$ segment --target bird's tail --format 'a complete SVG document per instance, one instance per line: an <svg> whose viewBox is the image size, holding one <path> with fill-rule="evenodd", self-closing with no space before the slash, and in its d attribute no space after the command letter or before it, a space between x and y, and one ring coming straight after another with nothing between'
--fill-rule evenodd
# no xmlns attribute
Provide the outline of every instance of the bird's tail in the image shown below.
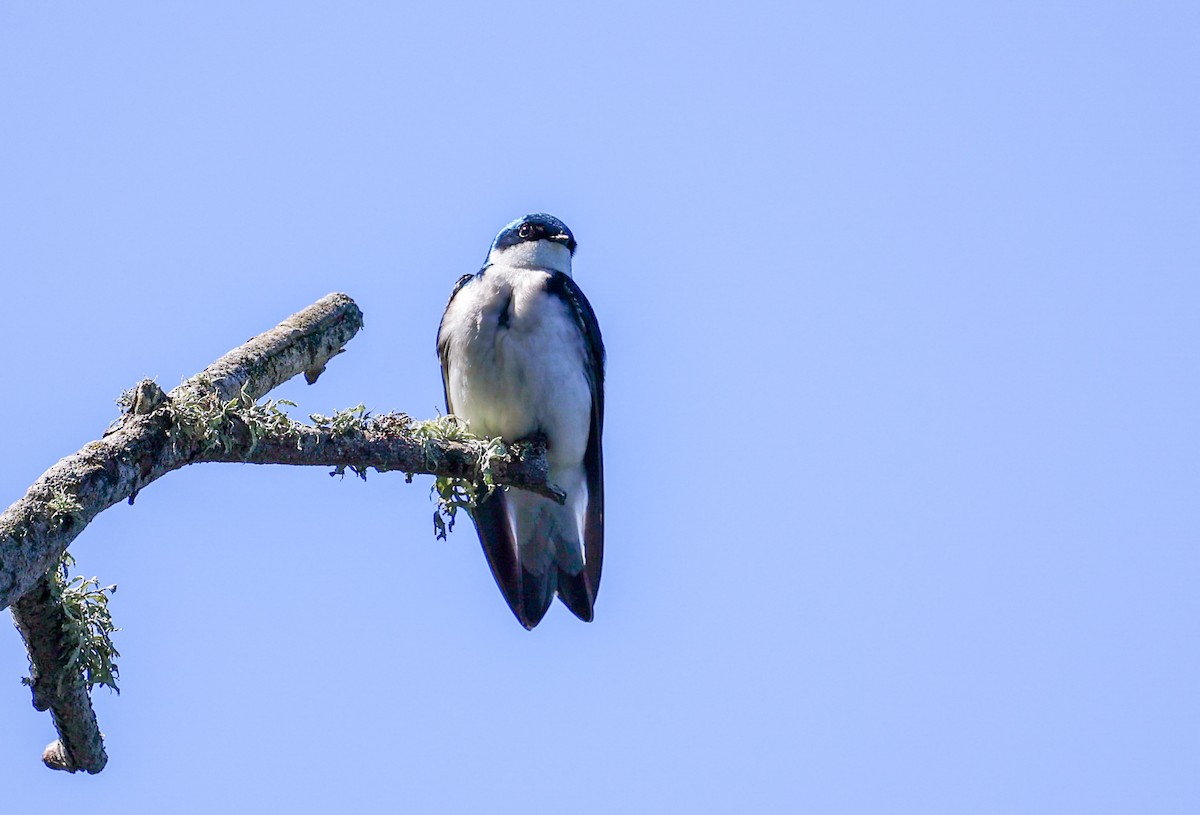
<svg viewBox="0 0 1200 815"><path fill-rule="evenodd" d="M559 479L568 496L565 506L533 493L517 490L498 490L478 506L473 514L482 544L499 587L517 618L529 630L540 622L557 594L575 615L585 621L592 621L595 590L586 568L584 547L581 541L581 521L587 505L587 486L582 478Z"/></svg>
<svg viewBox="0 0 1200 815"><path fill-rule="evenodd" d="M587 503L587 489L582 479L574 479L575 483L562 485L569 495L566 504L561 505L535 494L511 490L508 495L508 513L517 543L525 582L524 593L530 613L537 612L536 619L541 620L556 593L571 611L582 620L591 622L593 615L594 592L589 589L586 577L584 548L582 543L580 522Z"/></svg>

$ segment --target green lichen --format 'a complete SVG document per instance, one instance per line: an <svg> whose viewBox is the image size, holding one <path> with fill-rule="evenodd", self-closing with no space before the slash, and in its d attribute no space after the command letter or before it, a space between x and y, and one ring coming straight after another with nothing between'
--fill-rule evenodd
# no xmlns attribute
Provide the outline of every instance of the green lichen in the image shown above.
<svg viewBox="0 0 1200 815"><path fill-rule="evenodd" d="M444 415L434 419L411 423L409 431L414 439L422 444L424 457L430 469L435 469L440 453L439 442L452 441L469 446L481 462L478 477L474 479L442 476L436 478L430 493L436 503L433 520L436 539L444 540L453 528L458 510L462 508L469 510L488 497L494 489L493 460L507 455L507 449L501 438L481 438L470 433L467 421L454 415Z"/></svg>
<svg viewBox="0 0 1200 815"><path fill-rule="evenodd" d="M452 414L425 421L414 421L405 414L388 414L375 418L363 404L326 415L314 413L309 416L316 428L341 437L365 433L372 429L389 434L404 433L421 445L427 470L439 469L446 441L468 446L480 462L477 472L468 477L437 477L431 491L436 504L433 518L436 538L444 540L453 527L459 508L471 509L495 490L493 462L507 455L508 449L499 438L481 438L470 433L467 422ZM227 456L249 439L246 457L251 455L263 437L295 437L298 446L301 442L300 425L290 418L283 408L296 406L287 400L255 401L243 391L237 397L221 401L213 391L197 396L175 396L165 403L173 418L171 432L191 444L197 444L202 452L219 450ZM138 404L137 390L126 391L118 402L128 411ZM366 470L352 465L340 465L333 470L333 475L344 475L347 469L365 480ZM211 384L198 377L190 382L199 389Z"/></svg>
<svg viewBox="0 0 1200 815"><path fill-rule="evenodd" d="M82 505L75 496L64 488L58 486L46 503L46 511L51 529L57 529L74 521L76 517L83 509Z"/></svg>
<svg viewBox="0 0 1200 815"><path fill-rule="evenodd" d="M316 427L327 431L336 436L346 436L364 431L373 421L368 410L361 403L354 407L336 411L332 416L326 416L318 413L310 414L310 418Z"/></svg>
<svg viewBox="0 0 1200 815"><path fill-rule="evenodd" d="M70 577L69 571L75 559L65 551L58 565L52 573L50 584L52 597L61 605L65 619L61 635L61 645L65 654L61 671L55 679L59 693L63 692L63 685L74 676L82 676L89 692L98 684L120 694L117 682L119 672L116 660L120 655L112 642L112 634L120 629L114 626L107 600L116 590L116 585L100 586L97 578ZM23 678L23 683L33 685L31 678Z"/></svg>
<svg viewBox="0 0 1200 815"><path fill-rule="evenodd" d="M219 450L228 455L248 436L249 440L246 457L253 453L261 439L268 437L295 437L299 445L300 436L296 429L296 423L286 414L285 407L294 407L296 403L286 400L270 400L256 401L243 390L237 397L221 401L213 391L196 398L173 399L170 403L175 431L198 443L203 451Z"/></svg>

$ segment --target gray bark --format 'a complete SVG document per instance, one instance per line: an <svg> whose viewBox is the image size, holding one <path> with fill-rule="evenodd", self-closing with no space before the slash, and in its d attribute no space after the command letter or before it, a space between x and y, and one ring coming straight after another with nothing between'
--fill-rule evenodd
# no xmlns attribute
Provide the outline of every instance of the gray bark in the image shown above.
<svg viewBox="0 0 1200 815"><path fill-rule="evenodd" d="M35 708L50 710L60 739L48 746L42 760L53 769L100 772L107 759L83 678L71 674L58 640L62 612L46 577L70 544L97 514L123 500L132 501L140 490L163 475L190 463L227 462L329 466L364 473L368 468L480 480L486 464L496 484L520 487L560 499L562 494L546 482L548 471L543 443L485 462L477 446L446 440L415 440L407 416L390 414L345 428L303 426L251 427L242 409L300 372L311 385L362 326L362 313L347 295L331 294L225 355L166 395L152 383L139 384L128 413L117 427L51 467L0 518L0 609L10 607L30 653ZM211 436L200 437L180 419L183 405L217 406L237 400Z"/></svg>
<svg viewBox="0 0 1200 815"><path fill-rule="evenodd" d="M56 463L32 485L25 495L0 515L0 609L9 606L57 563L63 551L98 513L129 497L153 480L190 462L198 450L174 433L171 411L160 408L143 415L129 414L118 429ZM229 353L167 395L172 400L197 399L211 392L224 401L245 393L256 399L301 372L312 381L362 326L362 316L356 304L344 294L331 294ZM80 508L68 514L50 512L55 496L70 495Z"/></svg>
<svg viewBox="0 0 1200 815"><path fill-rule="evenodd" d="M66 621L63 607L57 600L51 586L52 577L42 576L32 589L17 600L11 607L13 619L26 644L30 656L33 704L37 710L49 710L59 738L46 747L42 760L49 768L75 772L81 770L94 774L100 772L108 762L103 741L83 676L71 670L62 636Z"/></svg>
<svg viewBox="0 0 1200 815"><path fill-rule="evenodd" d="M303 425L293 426L294 434L267 435L251 443L248 434L230 450L214 449L198 454L193 462L230 462L256 464L321 465L364 472L369 468L382 472L399 471L406 473L453 477L476 481L480 478L482 461L476 449L468 444L442 439L425 442L414 439L408 431L411 420L403 414L387 414L370 420L365 428L345 433ZM548 482L548 467L544 442L534 441L525 450L491 460L491 473L496 484L524 489L563 502L563 494Z"/></svg>

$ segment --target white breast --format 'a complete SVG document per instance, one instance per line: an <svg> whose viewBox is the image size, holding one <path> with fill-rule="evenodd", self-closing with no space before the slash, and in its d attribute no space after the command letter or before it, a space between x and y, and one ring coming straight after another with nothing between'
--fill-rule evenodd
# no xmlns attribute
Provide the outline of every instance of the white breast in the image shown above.
<svg viewBox="0 0 1200 815"><path fill-rule="evenodd" d="M448 308L443 322L441 340L449 345L448 391L454 413L468 420L472 433L513 441L540 431L548 437L550 464L554 469L574 467L582 461L590 432L591 394L585 370L587 356L583 337L566 303L544 291L551 274L542 269L504 265L492 266L461 289Z"/></svg>

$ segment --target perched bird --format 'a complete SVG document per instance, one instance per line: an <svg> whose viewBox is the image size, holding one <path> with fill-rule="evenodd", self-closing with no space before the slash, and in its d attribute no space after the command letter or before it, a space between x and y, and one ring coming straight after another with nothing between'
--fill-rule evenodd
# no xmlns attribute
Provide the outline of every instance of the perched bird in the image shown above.
<svg viewBox="0 0 1200 815"><path fill-rule="evenodd" d="M593 309L571 275L576 242L566 224L551 215L536 212L507 224L494 239L482 270L458 280L440 324L437 344L448 411L467 420L472 433L509 442L539 436L546 439L550 481L566 493L565 505L520 489L497 489L470 513L499 589L520 622L528 630L539 624L556 594L578 618L591 622L601 572L603 539L603 499L602 451L604 352L601 334Z"/></svg>

